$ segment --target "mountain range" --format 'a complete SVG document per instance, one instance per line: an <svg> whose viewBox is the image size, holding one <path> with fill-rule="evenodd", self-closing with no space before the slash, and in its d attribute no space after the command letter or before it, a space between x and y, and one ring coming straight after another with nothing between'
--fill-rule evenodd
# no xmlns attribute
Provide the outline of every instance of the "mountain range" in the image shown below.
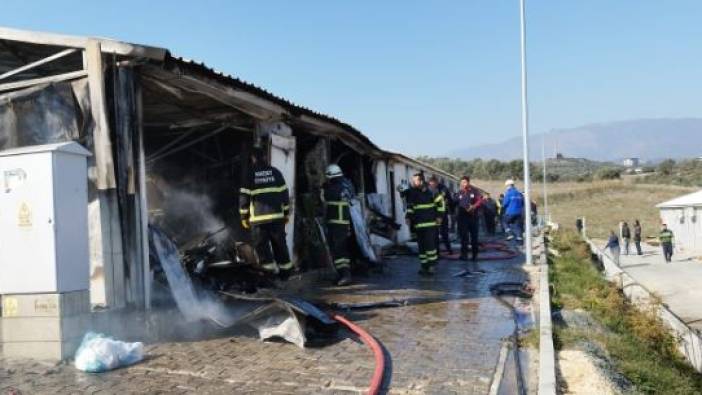
<svg viewBox="0 0 702 395"><path fill-rule="evenodd" d="M667 158L676 159L702 157L702 118L661 118L659 119L642 119L590 124L570 129L556 129L540 134L531 134L530 139L530 157L534 160L539 160L542 155L542 139L545 139L546 157L554 157L556 152L568 157L586 158L597 161L618 161L624 158L637 157L646 162L653 162ZM500 143L475 146L449 152L449 158L472 159L477 158L507 160L520 159L522 155L522 137L515 137Z"/></svg>

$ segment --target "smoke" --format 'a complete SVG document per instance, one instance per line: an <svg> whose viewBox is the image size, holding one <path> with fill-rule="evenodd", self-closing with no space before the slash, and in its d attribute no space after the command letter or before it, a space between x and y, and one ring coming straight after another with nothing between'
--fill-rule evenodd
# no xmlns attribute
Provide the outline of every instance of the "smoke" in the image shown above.
<svg viewBox="0 0 702 395"><path fill-rule="evenodd" d="M150 175L149 180L150 197L149 195L150 216L153 222L166 231L171 238L180 246L187 246L198 241L204 236L218 232L213 238L217 242L223 242L229 237L229 230L220 231L227 225L215 212L215 205L210 195L206 192L204 183L186 179L177 186L166 181L164 176Z"/></svg>

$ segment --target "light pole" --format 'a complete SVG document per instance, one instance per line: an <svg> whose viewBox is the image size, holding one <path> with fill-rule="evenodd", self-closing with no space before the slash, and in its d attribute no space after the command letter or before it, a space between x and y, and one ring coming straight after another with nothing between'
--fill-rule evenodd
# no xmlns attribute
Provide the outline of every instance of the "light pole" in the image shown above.
<svg viewBox="0 0 702 395"><path fill-rule="evenodd" d="M525 0L520 0L520 15L521 57L521 93L522 115L523 149L524 182L525 188L524 192L525 200L524 211L525 209L525 231L524 244L526 258L526 262L529 266L533 264L532 249L532 234L531 211L530 177L529 166L529 143L528 120L527 89L526 41Z"/></svg>
<svg viewBox="0 0 702 395"><path fill-rule="evenodd" d="M542 142L542 150L543 172L543 190L544 212L544 226L549 219L548 199L547 188L547 169L546 162L545 145L546 135L544 132Z"/></svg>

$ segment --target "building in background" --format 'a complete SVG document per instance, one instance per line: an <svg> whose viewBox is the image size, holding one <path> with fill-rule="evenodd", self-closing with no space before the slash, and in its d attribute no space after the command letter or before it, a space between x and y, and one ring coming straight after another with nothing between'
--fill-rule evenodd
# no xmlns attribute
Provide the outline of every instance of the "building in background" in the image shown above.
<svg viewBox="0 0 702 395"><path fill-rule="evenodd" d="M656 207L660 209L661 222L667 224L668 228L673 231L675 238L674 242L676 251L683 252L687 254L702 254L702 190L658 204Z"/></svg>
<svg viewBox="0 0 702 395"><path fill-rule="evenodd" d="M638 168L640 164L640 158L634 157L629 157L631 158L627 158L623 159L622 163L625 167L630 168Z"/></svg>

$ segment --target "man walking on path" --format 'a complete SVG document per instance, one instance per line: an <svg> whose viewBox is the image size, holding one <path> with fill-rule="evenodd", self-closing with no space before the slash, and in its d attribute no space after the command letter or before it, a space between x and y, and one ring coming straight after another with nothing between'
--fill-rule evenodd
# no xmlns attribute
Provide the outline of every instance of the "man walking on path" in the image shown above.
<svg viewBox="0 0 702 395"><path fill-rule="evenodd" d="M631 232L629 226L627 222L623 222L621 230L621 236L623 240L624 244L624 251L625 255L629 255L629 249L631 236Z"/></svg>
<svg viewBox="0 0 702 395"><path fill-rule="evenodd" d="M614 231L610 231L610 234L607 245L604 247L609 249L613 260L618 267L620 264L620 248L619 239L617 235L616 235Z"/></svg>
<svg viewBox="0 0 702 395"><path fill-rule="evenodd" d="M642 255L641 243L642 229L639 220L637 219L634 224L634 240L638 255Z"/></svg>
<svg viewBox="0 0 702 395"><path fill-rule="evenodd" d="M664 257L666 262L669 263L671 262L673 253L673 242L674 236L672 230L668 229L666 224L662 224L662 229L659 235L659 240L661 244L663 251Z"/></svg>

